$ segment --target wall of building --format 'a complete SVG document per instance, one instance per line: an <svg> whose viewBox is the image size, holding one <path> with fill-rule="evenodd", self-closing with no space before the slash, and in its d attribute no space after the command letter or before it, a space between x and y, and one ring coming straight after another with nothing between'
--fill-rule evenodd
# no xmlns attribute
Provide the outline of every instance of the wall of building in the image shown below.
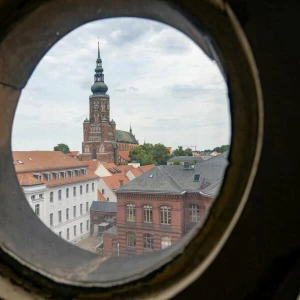
<svg viewBox="0 0 300 300"><path fill-rule="evenodd" d="M111 190L102 178L100 178L98 182L98 189L103 195L106 199L109 198L109 202L117 202L117 198L115 193ZM102 193L102 190L104 190L104 193Z"/></svg>
<svg viewBox="0 0 300 300"><path fill-rule="evenodd" d="M97 179L91 180L57 186L46 189L36 188L35 190L32 186L31 190L27 188L23 188L26 197L30 205L34 211L35 204L40 203L40 219L53 231L57 234L61 234L61 238L67 239L67 229L69 229L69 241L74 242L74 243L89 235L90 229L90 218L89 209L93 201L97 200ZM31 195L38 195L43 192L44 197L37 200L31 200ZM50 214L53 213L53 225L50 227ZM62 211L62 221L59 222L58 212ZM76 206L76 217L73 217L73 207ZM69 221L66 217L66 209L69 208ZM53 192L54 197L52 202L50 202L50 193ZM66 198L66 189L69 188L69 198ZM58 200L58 191L61 190L61 200ZM73 187L76 187L76 196L73 196ZM89 192L86 194L86 185L89 184ZM82 215L80 212L80 204L82 204ZM82 196L80 193L80 187L82 184ZM76 235L74 235L74 226L76 226ZM94 183L94 191L92 191L92 183ZM82 232L79 230L82 222ZM88 210L86 210L86 203L88 203Z"/></svg>
<svg viewBox="0 0 300 300"><path fill-rule="evenodd" d="M107 218L111 218L116 217L117 213L116 212L112 212L96 211L90 210L90 214L91 230L90 234L92 235L94 231L94 225L96 224L100 224L106 221ZM110 227L115 225L115 223L112 223Z"/></svg>

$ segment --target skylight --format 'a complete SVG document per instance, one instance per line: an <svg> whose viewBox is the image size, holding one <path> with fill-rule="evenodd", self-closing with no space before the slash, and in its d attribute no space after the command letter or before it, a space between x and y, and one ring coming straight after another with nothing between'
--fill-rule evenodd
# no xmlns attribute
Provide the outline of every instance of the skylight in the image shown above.
<svg viewBox="0 0 300 300"><path fill-rule="evenodd" d="M194 177L194 181L199 182L200 180L200 174L195 174Z"/></svg>

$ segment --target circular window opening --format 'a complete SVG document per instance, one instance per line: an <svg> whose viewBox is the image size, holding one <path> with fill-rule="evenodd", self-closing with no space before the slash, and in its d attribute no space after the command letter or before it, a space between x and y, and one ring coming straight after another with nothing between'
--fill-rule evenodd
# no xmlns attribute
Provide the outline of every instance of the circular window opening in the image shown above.
<svg viewBox="0 0 300 300"><path fill-rule="evenodd" d="M196 44L185 35L172 27L150 20L134 18L117 18L90 23L75 30L60 41L45 55L34 72L21 95L15 117L12 142L14 165L20 185L30 206L43 223L64 240L103 257L112 256L133 257L159 251L177 243L199 223L203 224L211 206L219 191L228 161L230 133L230 118L226 84L215 60L211 60ZM212 46L207 38L207 48Z"/></svg>
<svg viewBox="0 0 300 300"><path fill-rule="evenodd" d="M12 261L11 265L21 274L27 278L29 273L37 286L45 286L45 282L60 289L67 295L90 292L86 288L95 288L92 292L103 292L103 287L108 291L110 287L122 285L122 289L113 290L114 293L137 290L136 280L143 279L138 285L155 284L157 290L180 281L185 281L184 277L194 270L198 275L217 253L232 229L242 209L255 171L251 164L258 159L261 124L261 109L259 87L253 62L236 23L227 10L228 16L223 19L208 3L198 4L204 8L201 14L202 24L218 42L212 39L211 43L219 46L214 49L220 54L218 62L227 78L230 89L234 139L231 147L230 158L235 160L228 169L221 195L212 208L214 213L207 216L202 232L194 231L193 240L186 238L172 247L168 247L171 242L167 235L161 236L161 247L167 250L142 256L137 256L134 260L120 257L106 259L75 247L56 236L36 218L32 218L33 214L26 201L15 175L9 145L14 108L19 97L18 89L23 88L33 69L49 47L56 41L60 35L64 35L79 25L98 18L103 10L92 5L84 8L78 3L70 7L53 1L38 8L20 22L11 30L0 46L1 55L6 59L1 60L2 70L9 70L1 73L2 81L7 83L1 94L11 98L3 124L4 135L1 139L6 160L0 160L3 171L1 175L1 185L14 188L2 188L3 208L0 213L3 220L14 219L1 227L1 240L2 250ZM215 52L206 36L202 34L177 10L162 2L154 2L150 5L136 6L133 0L128 7L121 5L103 4L106 9L103 17L124 16L144 16L173 25L189 36L209 54L216 58ZM42 38L45 33L39 26L31 26L42 19L52 27L46 38ZM168 222L170 206L162 204L159 208L163 220ZM66 19L56 12L58 8L71 13ZM198 218L197 207L191 206L191 217ZM144 212L149 218L149 203L145 203ZM12 69L17 66L18 70L18 77L13 76ZM16 55L11 56L8 49L16 48ZM30 236L30 249L25 247ZM245 155L240 155L245 149L249 149ZM26 41L26 47L19 47ZM212 17L220 23L212 22ZM243 176L239 175L243 166ZM151 236L147 243L151 245ZM118 268L122 260L122 269ZM156 15L159 10L163 15ZM70 292L70 285L75 289ZM222 33L219 26L223 25ZM169 262L168 268L163 267ZM233 48L235 54L232 60ZM230 45L226 42L229 37ZM192 12L187 6L186 10Z"/></svg>

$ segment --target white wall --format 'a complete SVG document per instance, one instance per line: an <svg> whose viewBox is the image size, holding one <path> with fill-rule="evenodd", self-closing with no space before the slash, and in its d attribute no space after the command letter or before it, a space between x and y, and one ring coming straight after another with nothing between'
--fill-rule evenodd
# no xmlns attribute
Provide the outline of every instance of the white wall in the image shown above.
<svg viewBox="0 0 300 300"><path fill-rule="evenodd" d="M74 183L66 184L54 187L44 188L44 198L36 200L31 200L31 195L36 194L38 196L41 192L41 190L31 190L30 192L24 188L23 189L27 199L34 211L34 205L39 202L41 207L40 210L40 219L57 234L61 233L62 238L67 239L67 229L69 228L70 236L69 241L76 242L89 235L90 227L87 227L87 220L90 226L90 218L89 209L93 201L97 201L97 179ZM58 211L62 211L62 222L59 223ZM50 226L50 214L53 213L53 226ZM62 196L61 200L58 200L58 191L62 190ZM53 204L50 200L50 192L53 192L54 195ZM76 206L76 218L73 217L73 206ZM66 209L69 208L69 220L66 219ZM66 189L69 188L69 198L66 198ZM89 192L86 194L86 184L89 184ZM76 187L76 196L73 196L73 187ZM82 205L83 215L80 214L80 203ZM80 185L82 185L83 189L82 195L80 195ZM80 230L80 223L82 223L83 230L81 234ZM74 226L76 226L76 236L74 236ZM88 202L88 209L86 212L86 202ZM94 183L94 191L92 191L92 183Z"/></svg>
<svg viewBox="0 0 300 300"><path fill-rule="evenodd" d="M95 172L95 174L101 177L112 176L112 175L101 163L100 165Z"/></svg>
<svg viewBox="0 0 300 300"><path fill-rule="evenodd" d="M109 202L117 202L117 198L114 192L110 189L102 178L100 178L98 182L98 188L101 193L102 193L102 189L104 189L104 191L105 191L103 195L106 199L109 198Z"/></svg>
<svg viewBox="0 0 300 300"><path fill-rule="evenodd" d="M136 178L136 177L132 172L130 169L126 174L127 177L130 181Z"/></svg>

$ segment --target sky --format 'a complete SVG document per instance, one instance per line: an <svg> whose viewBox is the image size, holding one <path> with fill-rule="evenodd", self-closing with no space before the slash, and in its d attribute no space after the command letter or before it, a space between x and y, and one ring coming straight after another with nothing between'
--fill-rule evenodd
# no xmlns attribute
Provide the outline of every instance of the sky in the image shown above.
<svg viewBox="0 0 300 300"><path fill-rule="evenodd" d="M94 78L97 54L97 43L99 39L102 64L110 98L110 117L115 120L117 129L128 131L131 123L133 132L140 143L162 143L175 149L179 146L188 147L198 150L211 149L217 146L230 143L231 133L231 124L227 86L216 63L208 58L192 40L178 30L159 22L134 18L113 18L89 23L76 29L62 39L49 50L37 66L21 95L14 121L12 143L12 150L51 150L59 143L65 143L73 150L81 151L83 136L83 121L89 114L89 97Z"/></svg>

